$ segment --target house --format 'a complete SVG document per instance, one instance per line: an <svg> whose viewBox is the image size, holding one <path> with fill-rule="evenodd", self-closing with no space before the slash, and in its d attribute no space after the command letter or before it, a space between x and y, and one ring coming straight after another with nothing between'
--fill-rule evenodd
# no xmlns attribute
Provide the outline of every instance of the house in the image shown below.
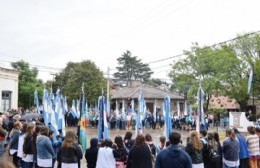
<svg viewBox="0 0 260 168"><path fill-rule="evenodd" d="M11 69L4 68L0 67L0 101L1 99L0 108L0 112L6 112L9 110L13 109L17 109L18 105L18 85L19 79L18 81L19 72L15 70Z"/></svg>
<svg viewBox="0 0 260 168"><path fill-rule="evenodd" d="M144 98L146 102L146 106L149 111L152 112L154 111L154 105L156 105L156 107L161 109L163 101L166 96L169 96L171 101L171 107L170 105L171 112L177 112L177 102L181 103L180 104L180 110L183 111L184 107L184 101L185 101L184 97L172 92L160 89L146 84L141 84L140 82L136 82L130 87L125 87L121 88L119 87L112 89L111 100L111 109L115 109L115 103L117 99L119 106L119 108L122 108L122 103L123 99L125 102L125 106L126 110L130 105L131 100L134 99L134 103L136 108L138 103L138 98L141 91L143 94Z"/></svg>
<svg viewBox="0 0 260 168"><path fill-rule="evenodd" d="M229 111L233 111L233 112L237 111L241 111L238 109L240 109L240 105L237 103L235 99L232 99L226 96L212 96L212 98L211 98L209 103L210 107L211 108L220 109L224 109L229 112Z"/></svg>

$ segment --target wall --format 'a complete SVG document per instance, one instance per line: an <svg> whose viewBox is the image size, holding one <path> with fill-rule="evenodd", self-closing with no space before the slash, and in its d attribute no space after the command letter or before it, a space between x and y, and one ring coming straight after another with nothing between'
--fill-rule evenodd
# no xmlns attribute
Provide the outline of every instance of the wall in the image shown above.
<svg viewBox="0 0 260 168"><path fill-rule="evenodd" d="M18 75L19 75L17 71L9 69L1 68L0 66L0 100L2 100L2 91L10 91L12 92L11 99L11 109L17 109L18 107ZM0 110L1 108L1 102L0 104Z"/></svg>

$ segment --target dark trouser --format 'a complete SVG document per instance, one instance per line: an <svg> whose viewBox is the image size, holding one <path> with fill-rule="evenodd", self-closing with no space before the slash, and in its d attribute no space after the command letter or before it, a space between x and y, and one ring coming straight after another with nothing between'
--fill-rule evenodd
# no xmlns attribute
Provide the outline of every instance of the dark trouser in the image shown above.
<svg viewBox="0 0 260 168"><path fill-rule="evenodd" d="M16 152L12 155L13 159L13 164L17 167L19 167L19 163L18 165L19 162L19 158L20 159L17 155L17 152Z"/></svg>
<svg viewBox="0 0 260 168"><path fill-rule="evenodd" d="M244 158L246 159L240 159L240 163L239 168L248 168L249 162L249 158Z"/></svg>
<svg viewBox="0 0 260 168"><path fill-rule="evenodd" d="M23 161L22 168L33 168L33 162L27 162Z"/></svg>

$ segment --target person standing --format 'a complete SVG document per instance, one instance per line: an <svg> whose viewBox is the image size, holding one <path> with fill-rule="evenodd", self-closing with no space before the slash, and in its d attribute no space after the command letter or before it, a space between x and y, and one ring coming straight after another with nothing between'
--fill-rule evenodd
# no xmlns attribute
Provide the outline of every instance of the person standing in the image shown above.
<svg viewBox="0 0 260 168"><path fill-rule="evenodd" d="M118 155L118 157L116 157L116 167L119 168L124 168L125 166L125 164L127 160L127 153L126 148L124 144L123 139L121 136L116 136L114 141L115 145L115 150Z"/></svg>
<svg viewBox="0 0 260 168"><path fill-rule="evenodd" d="M128 156L127 165L126 167L129 168L152 168L152 162L153 156L152 158L151 152L148 146L145 142L145 139L143 135L141 134L140 134L136 137L134 146L131 149Z"/></svg>
<svg viewBox="0 0 260 168"><path fill-rule="evenodd" d="M171 134L170 132L169 138L171 145L159 153L157 156L155 164L155 168L172 168L176 167L181 168L192 168L192 161L188 153L183 150L178 146L180 142L181 138L181 134L177 132L172 132Z"/></svg>
<svg viewBox="0 0 260 168"><path fill-rule="evenodd" d="M87 168L95 168L96 166L98 151L98 139L96 138L92 138L90 141L90 148L87 149L85 153L85 158L87 162Z"/></svg>
<svg viewBox="0 0 260 168"><path fill-rule="evenodd" d="M208 147L207 145L208 150L209 154L208 152L209 158L209 164L211 168L222 168L221 155L220 157L221 153L219 152L219 148L218 144L214 138L214 134L212 133L208 133Z"/></svg>
<svg viewBox="0 0 260 168"><path fill-rule="evenodd" d="M160 144L159 143L156 147L156 155L161 151L166 148L166 140L165 136L162 136L159 138Z"/></svg>
<svg viewBox="0 0 260 168"><path fill-rule="evenodd" d="M203 157L203 153L202 155L203 149L203 144L201 140L199 139L198 134L196 131L192 131L187 143L186 150L186 151L189 155L191 157L192 163L192 167L195 168L204 168Z"/></svg>
<svg viewBox="0 0 260 168"><path fill-rule="evenodd" d="M40 131L40 135L37 136L36 144L37 152L37 164L39 168L52 168L53 164L53 159L55 156L54 149L53 149L51 141L48 136L49 132L49 128L45 126L43 126Z"/></svg>
<svg viewBox="0 0 260 168"><path fill-rule="evenodd" d="M226 137L223 142L223 153L224 159L223 157L224 168L238 168L239 164L239 152L240 148L239 141L237 139L235 134L233 130L229 129L227 129L226 132Z"/></svg>
<svg viewBox="0 0 260 168"><path fill-rule="evenodd" d="M24 138L23 149L23 157L22 155L23 164L21 165L25 166L22 168L32 168L33 166L33 136L35 129L35 124L33 123L29 123L27 127L26 133Z"/></svg>
<svg viewBox="0 0 260 168"><path fill-rule="evenodd" d="M239 159L240 161L239 168L248 168L249 160L249 154L246 141L244 137L239 132L235 127L234 129L233 129L239 142L240 146Z"/></svg>
<svg viewBox="0 0 260 168"><path fill-rule="evenodd" d="M4 152L5 139L5 135L6 136L8 132L4 129L3 124L3 119L1 115L0 120L0 157L3 156Z"/></svg>
<svg viewBox="0 0 260 168"><path fill-rule="evenodd" d="M222 168L223 160L223 154L222 149L219 138L219 134L216 132L213 133L214 138L217 143L218 147L218 152L220 156L220 162L219 160L220 164L219 162L220 167L218 168Z"/></svg>
<svg viewBox="0 0 260 168"><path fill-rule="evenodd" d="M82 151L78 143L77 142L77 138L76 134L72 131L67 131L64 140L60 149L58 152L57 156L57 160L61 168L79 168L80 166L80 160L82 159L83 155Z"/></svg>
<svg viewBox="0 0 260 168"><path fill-rule="evenodd" d="M9 151L13 158L13 164L17 167L19 167L19 162L18 164L19 158L17 155L17 152L18 148L19 138L21 131L20 131L22 128L22 123L18 121L16 122L15 122L12 130L10 134L10 149Z"/></svg>
<svg viewBox="0 0 260 168"><path fill-rule="evenodd" d="M260 151L259 138L255 133L255 128L252 126L250 126L247 128L249 135L246 136L246 140L249 153L249 167L252 168L257 168L257 158L260 154Z"/></svg>
<svg viewBox="0 0 260 168"><path fill-rule="evenodd" d="M116 168L116 162L115 158L119 156L113 148L112 150L112 144L113 144L111 140L108 138L106 138L104 143L104 147L100 147L98 151L98 155L96 164L96 168Z"/></svg>

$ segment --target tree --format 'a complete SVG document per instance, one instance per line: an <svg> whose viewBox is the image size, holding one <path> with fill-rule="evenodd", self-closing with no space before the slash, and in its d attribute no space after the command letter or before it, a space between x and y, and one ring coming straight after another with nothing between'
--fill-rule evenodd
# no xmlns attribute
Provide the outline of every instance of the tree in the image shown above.
<svg viewBox="0 0 260 168"><path fill-rule="evenodd" d="M38 80L37 78L38 74L38 69L34 67L35 68L30 69L29 63L26 62L22 60L21 61L13 62L12 61L11 65L14 69L18 70L19 74L19 78L18 95L18 106L21 107L30 108L34 103L34 90L37 90L39 99L41 99L42 95L42 90L43 84L42 80Z"/></svg>
<svg viewBox="0 0 260 168"><path fill-rule="evenodd" d="M82 88L82 84L84 83L84 92L88 102L93 104L96 103L96 102L98 98L101 94L102 89L106 90L106 82L103 76L103 73L96 67L95 63L92 62L88 60L84 60L86 61L78 62L80 63L69 62L63 71L58 74L56 74L54 83L53 84L53 88L55 89L59 86L62 92L64 96L65 94L67 97L68 102L70 102L74 99L78 99L80 97L80 93Z"/></svg>
<svg viewBox="0 0 260 168"><path fill-rule="evenodd" d="M228 88L227 81L231 79L234 73L240 73L236 71L242 69L239 69L240 65L239 59L238 59L230 46L224 45L217 48L207 47L199 47L197 43L192 46L192 52L188 52L187 57L179 61L173 65L172 70L169 74L173 82L172 88L177 89L181 94L187 95L188 99L192 102L197 102L195 100L199 85L199 81L201 80L202 87L205 93L206 104L205 109L208 110L210 98L214 95L220 95L224 94L224 91Z"/></svg>
<svg viewBox="0 0 260 168"><path fill-rule="evenodd" d="M115 77L117 81L122 81L126 82L126 86L130 86L131 79L132 80L137 80L144 81L144 82L148 80L153 72L151 70L149 67L149 65L147 64L142 63L140 59L137 58L137 56L132 56L131 52L127 50L126 52L122 54L122 56L117 59L119 66L120 67L116 67L118 72L114 73L114 77Z"/></svg>

